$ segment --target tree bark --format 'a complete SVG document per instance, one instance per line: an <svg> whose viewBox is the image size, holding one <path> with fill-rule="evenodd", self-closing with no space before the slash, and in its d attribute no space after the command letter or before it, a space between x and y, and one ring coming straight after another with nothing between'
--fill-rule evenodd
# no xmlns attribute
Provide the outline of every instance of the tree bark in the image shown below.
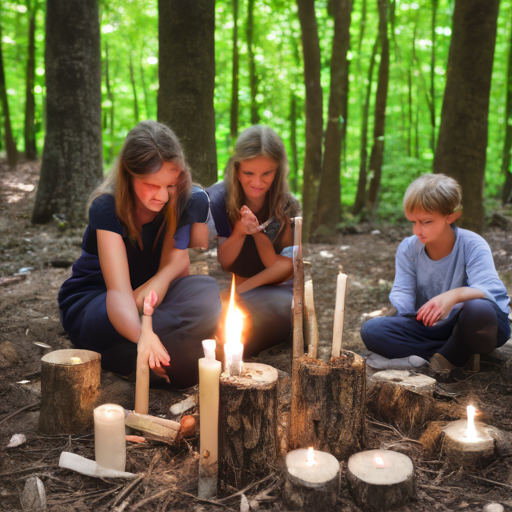
<svg viewBox="0 0 512 512"><path fill-rule="evenodd" d="M134 115L135 123L138 123L139 119L140 119L139 114L139 110L137 94L135 78L133 64L132 51L130 47L129 54L129 61L130 79L132 87L134 106Z"/></svg>
<svg viewBox="0 0 512 512"><path fill-rule="evenodd" d="M308 241L314 213L319 182L321 174L322 155L323 119L323 107L322 90L320 78L321 65L320 58L320 50L317 23L315 11L315 0L297 0L298 12L301 28L304 62L304 74L306 94L306 145L303 175L303 215L304 221L303 225L304 231L303 238L304 242Z"/></svg>
<svg viewBox="0 0 512 512"><path fill-rule="evenodd" d="M41 172L32 219L33 223L45 223L51 221L53 213L64 215L70 226L81 225L86 219L86 205L89 194L102 179L101 72L100 35L98 4L97 0L48 0L46 15L46 49L45 53L47 100L47 129L42 159Z"/></svg>
<svg viewBox="0 0 512 512"><path fill-rule="evenodd" d="M456 0L453 18L453 24L447 70L447 79L443 102L440 128L434 162L434 172L446 174L456 179L462 187L464 215L461 219L461 226L477 232L482 231L484 218L483 190L488 130L488 118L490 87L497 27L499 0L490 0L483 2L476 0Z"/></svg>
<svg viewBox="0 0 512 512"><path fill-rule="evenodd" d="M232 70L232 87L230 125L230 136L233 142L235 141L238 135L239 100L239 63L238 40L238 14L239 0L233 0L233 20L234 24L233 29Z"/></svg>
<svg viewBox="0 0 512 512"><path fill-rule="evenodd" d="M257 99L258 77L256 70L256 66L254 54L254 0L248 0L248 9L246 30L247 46L249 62L249 73L251 97L251 124L255 125L259 123L259 119Z"/></svg>
<svg viewBox="0 0 512 512"><path fill-rule="evenodd" d="M115 119L114 110L114 96L110 80L110 61L108 41L105 41L105 84L107 92L107 97L110 101L109 118L109 134L110 138L109 151L109 160L113 162L114 154L113 156L115 136L114 135L114 123ZM105 122L105 126L107 126L107 122Z"/></svg>
<svg viewBox="0 0 512 512"><path fill-rule="evenodd" d="M352 4L352 0L333 0L335 22L332 49L329 106L322 170L313 231L320 226L325 226L332 231L341 220L341 179L340 181L342 140L345 129L347 116L345 99L348 94L347 86L348 66L347 54L350 44L350 28Z"/></svg>
<svg viewBox="0 0 512 512"><path fill-rule="evenodd" d="M431 32L431 37L432 45L431 49L430 84L430 100L429 105L432 131L431 132L431 138L430 145L433 152L435 151L436 114L435 103L435 84L436 42L436 34L435 30L436 26L437 11L438 5L438 0L432 0L432 9Z"/></svg>
<svg viewBox="0 0 512 512"><path fill-rule="evenodd" d="M503 149L501 170L505 178L505 180L502 192L502 201L504 205L509 199L512 192L512 171L510 167L511 162L512 140L512 25L509 37L509 52L508 61L507 84L506 106L505 115L505 136Z"/></svg>
<svg viewBox="0 0 512 512"><path fill-rule="evenodd" d="M380 186L384 152L386 107L389 78L389 43L387 27L387 11L388 9L387 0L378 0L379 20L379 35L381 42L381 56L379 67L374 119L373 144L372 151L370 156L369 171L373 174L368 192L367 203L367 208L372 215L377 202Z"/></svg>
<svg viewBox="0 0 512 512"><path fill-rule="evenodd" d="M215 20L215 0L196 0L192 9L189 0L159 0L159 69L158 120L170 126L176 133L182 144L187 161L191 168L194 180L207 187L217 181L217 165L215 131L214 93L215 71L215 42L214 38Z"/></svg>
<svg viewBox="0 0 512 512"><path fill-rule="evenodd" d="M26 81L26 91L25 114L24 129L25 151L25 156L27 160L37 160L37 153L35 135L35 105L34 90L35 68L35 32L36 26L35 21L35 17L37 9L37 0L33 5L31 0L27 2L29 17L28 50Z"/></svg>

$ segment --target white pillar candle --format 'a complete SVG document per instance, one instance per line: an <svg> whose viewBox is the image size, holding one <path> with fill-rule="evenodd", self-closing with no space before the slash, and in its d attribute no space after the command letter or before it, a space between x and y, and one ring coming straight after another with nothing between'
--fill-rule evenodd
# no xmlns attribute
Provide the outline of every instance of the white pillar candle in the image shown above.
<svg viewBox="0 0 512 512"><path fill-rule="evenodd" d="M97 464L105 468L113 469L124 472L126 463L125 417L124 410L121 406L113 404L103 404L94 410L95 459Z"/></svg>
<svg viewBox="0 0 512 512"><path fill-rule="evenodd" d="M215 340L203 340L203 346L206 357L199 359L199 402L200 424L200 460L198 494L200 498L209 498L216 495L218 467L218 429L219 407L219 381L222 369L221 362L215 359L215 352L216 344Z"/></svg>

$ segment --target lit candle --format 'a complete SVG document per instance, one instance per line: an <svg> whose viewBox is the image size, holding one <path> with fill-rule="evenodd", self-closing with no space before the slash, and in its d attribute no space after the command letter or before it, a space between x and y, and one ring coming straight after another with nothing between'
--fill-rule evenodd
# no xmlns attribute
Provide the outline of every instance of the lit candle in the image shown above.
<svg viewBox="0 0 512 512"><path fill-rule="evenodd" d="M243 345L240 341L243 327L243 317L241 312L234 307L235 285L234 275L233 274L231 293L226 321L226 341L224 346L225 356L225 370L232 376L240 376L243 372Z"/></svg>
<svg viewBox="0 0 512 512"><path fill-rule="evenodd" d="M383 469L384 467L384 461L382 457L380 456L375 456L374 460L375 466L379 469Z"/></svg>
<svg viewBox="0 0 512 512"><path fill-rule="evenodd" d="M469 405L468 407L467 405L467 421L466 436L469 440L473 440L477 438L477 432L475 426L474 419L476 410L474 406Z"/></svg>
<svg viewBox="0 0 512 512"><path fill-rule="evenodd" d="M71 363L74 364L78 364L82 363L82 361L80 357L71 357Z"/></svg>
<svg viewBox="0 0 512 512"><path fill-rule="evenodd" d="M125 417L124 410L121 406L113 404L104 404L94 409L94 428L95 450L95 459L97 464L105 468L113 469L124 472L126 463Z"/></svg>
<svg viewBox="0 0 512 512"><path fill-rule="evenodd" d="M203 499L215 496L217 485L218 463L218 428L219 406L219 380L222 369L221 362L215 359L215 352L216 344L215 340L204 340L203 345L205 356L199 360L199 402L200 424L200 456L199 475L198 496Z"/></svg>
<svg viewBox="0 0 512 512"><path fill-rule="evenodd" d="M306 464L308 467L312 467L317 465L314 454L314 450L313 447L309 447L307 453Z"/></svg>

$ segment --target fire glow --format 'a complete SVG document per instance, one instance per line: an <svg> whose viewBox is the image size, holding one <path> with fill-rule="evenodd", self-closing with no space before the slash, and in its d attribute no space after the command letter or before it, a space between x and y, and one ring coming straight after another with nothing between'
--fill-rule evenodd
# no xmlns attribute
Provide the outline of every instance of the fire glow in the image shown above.
<svg viewBox="0 0 512 512"><path fill-rule="evenodd" d="M374 461L376 468L381 469L385 468L384 467L384 461L382 457L380 456L375 456Z"/></svg>
<svg viewBox="0 0 512 512"><path fill-rule="evenodd" d="M476 440L477 438L477 432L475 426L474 419L476 410L475 407L470 405L471 406L467 406L467 423L466 436L468 440Z"/></svg>
<svg viewBox="0 0 512 512"><path fill-rule="evenodd" d="M314 456L314 449L311 447L309 447L307 453L306 466L311 467L315 466L318 464L317 463Z"/></svg>
<svg viewBox="0 0 512 512"><path fill-rule="evenodd" d="M235 280L233 275L230 299L229 303L228 312L226 318L226 342L224 346L225 356L225 369L233 376L237 376L243 374L243 345L241 342L241 338L243 326L243 316L240 310L236 309L234 305L235 289Z"/></svg>
<svg viewBox="0 0 512 512"><path fill-rule="evenodd" d="M78 364L82 363L82 362L81 358L77 357L71 357L71 363L74 364Z"/></svg>

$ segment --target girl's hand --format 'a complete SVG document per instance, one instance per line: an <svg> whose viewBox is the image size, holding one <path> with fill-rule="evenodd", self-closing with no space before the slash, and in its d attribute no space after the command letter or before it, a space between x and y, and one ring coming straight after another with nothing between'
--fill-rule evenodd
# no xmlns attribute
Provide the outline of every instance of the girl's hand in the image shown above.
<svg viewBox="0 0 512 512"><path fill-rule="evenodd" d="M453 301L450 292L445 292L431 299L419 309L416 315L416 319L421 322L426 326L433 326L440 320L448 317L455 303Z"/></svg>
<svg viewBox="0 0 512 512"><path fill-rule="evenodd" d="M257 218L254 214L248 207L244 205L240 211L241 217L240 221L245 227L248 235L249 233L257 231L259 227L259 222Z"/></svg>

